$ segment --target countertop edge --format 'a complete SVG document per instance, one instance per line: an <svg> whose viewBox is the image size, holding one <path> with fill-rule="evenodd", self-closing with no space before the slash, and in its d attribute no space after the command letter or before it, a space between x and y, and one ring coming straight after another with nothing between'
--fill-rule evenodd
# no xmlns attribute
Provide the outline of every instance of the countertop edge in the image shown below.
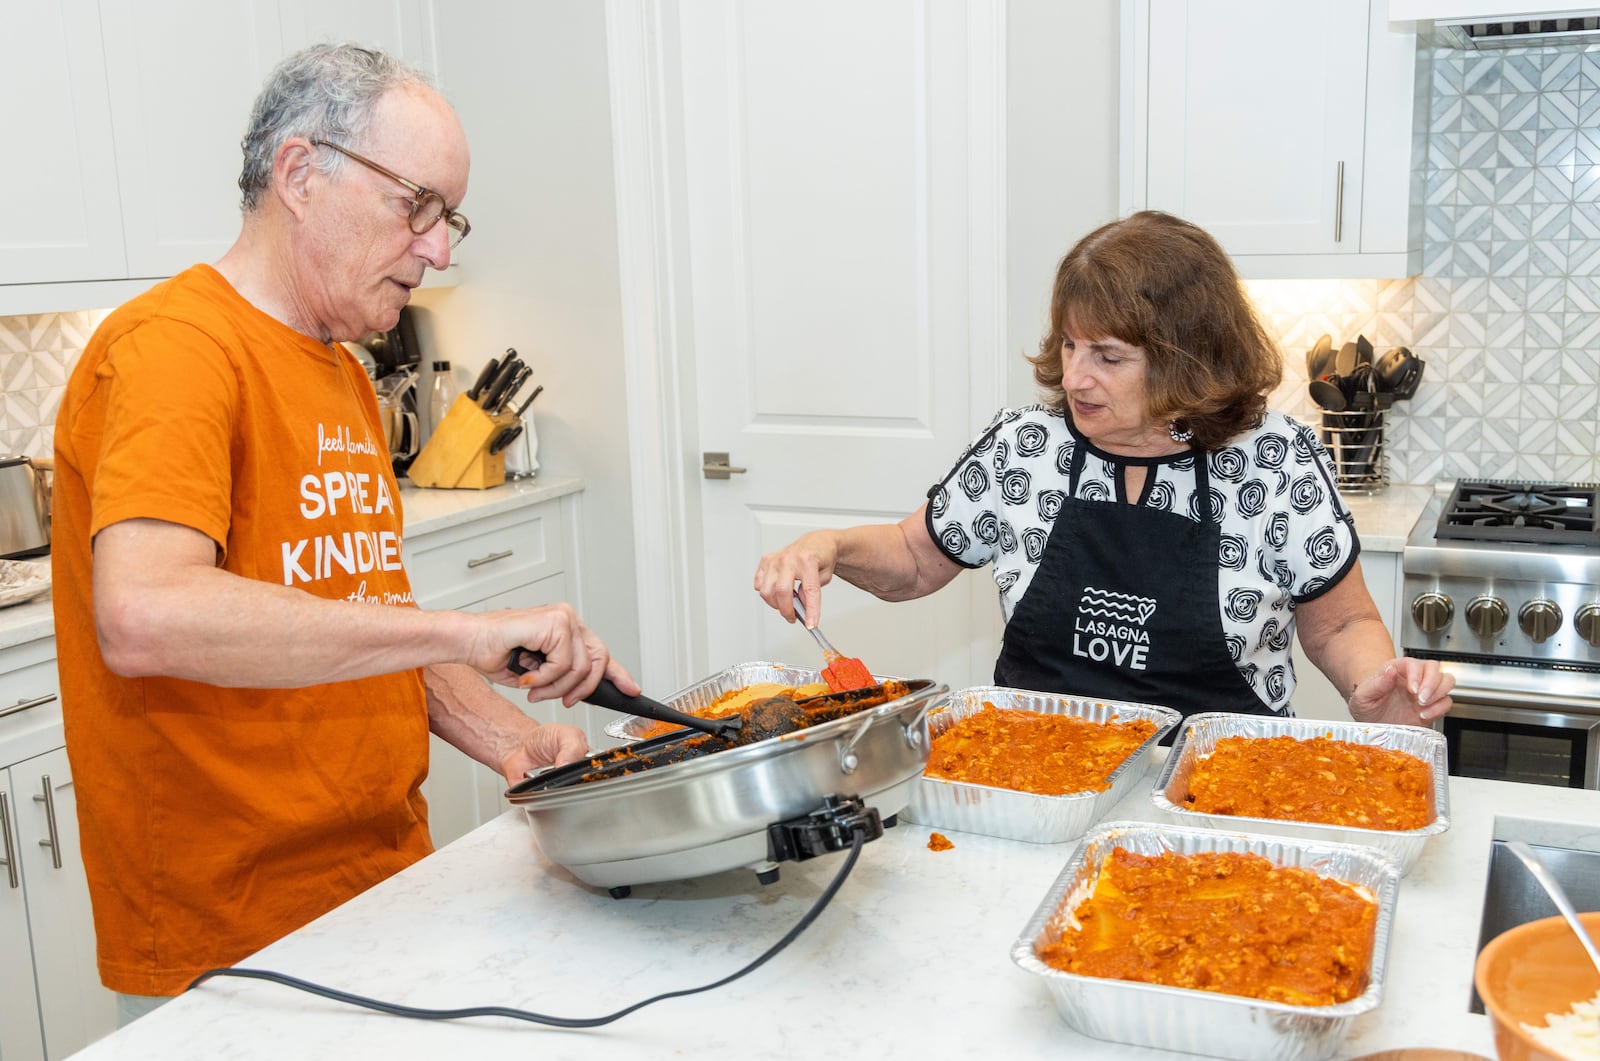
<svg viewBox="0 0 1600 1061"><path fill-rule="evenodd" d="M1345 497L1346 502L1354 517L1356 530L1364 552L1402 553L1412 528L1434 494L1434 486L1420 484L1392 485L1380 493L1368 496Z"/></svg>
<svg viewBox="0 0 1600 1061"><path fill-rule="evenodd" d="M403 479L400 492L405 538L409 539L461 525L483 517L528 507L583 491L584 483L581 478L569 476L540 476L530 480L512 481L484 490L461 490L416 487Z"/></svg>

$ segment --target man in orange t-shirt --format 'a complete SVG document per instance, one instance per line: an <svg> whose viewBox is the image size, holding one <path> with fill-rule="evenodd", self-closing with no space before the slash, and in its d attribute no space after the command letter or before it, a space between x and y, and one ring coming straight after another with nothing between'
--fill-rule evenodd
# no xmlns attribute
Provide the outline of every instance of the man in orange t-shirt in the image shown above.
<svg viewBox="0 0 1600 1061"><path fill-rule="evenodd" d="M532 768L581 758L588 742L574 725L540 725L495 693L482 677L572 705L608 674L627 692L638 688L568 606L474 614L418 610L401 563L402 514L373 391L359 363L338 342L392 327L427 267L443 269L469 224L455 208L467 189L468 149L456 115L417 72L382 54L348 46L315 46L283 61L258 98L244 143L243 222L239 239L215 266L198 265L120 307L97 331L71 376L57 421L53 556L62 700L103 982L121 996L124 1020L183 990L201 971L234 963L430 852L424 798L430 729L514 782ZM547 661L521 680L507 668L518 646L543 652Z"/></svg>

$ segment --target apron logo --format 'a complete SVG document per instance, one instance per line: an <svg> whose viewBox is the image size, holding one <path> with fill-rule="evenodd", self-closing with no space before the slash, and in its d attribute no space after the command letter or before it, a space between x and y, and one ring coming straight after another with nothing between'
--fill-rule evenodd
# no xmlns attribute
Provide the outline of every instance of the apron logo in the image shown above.
<svg viewBox="0 0 1600 1061"><path fill-rule="evenodd" d="M1080 598L1074 629L1073 651L1074 655L1135 670L1145 670L1150 641L1145 625L1156 609L1157 600L1085 586Z"/></svg>

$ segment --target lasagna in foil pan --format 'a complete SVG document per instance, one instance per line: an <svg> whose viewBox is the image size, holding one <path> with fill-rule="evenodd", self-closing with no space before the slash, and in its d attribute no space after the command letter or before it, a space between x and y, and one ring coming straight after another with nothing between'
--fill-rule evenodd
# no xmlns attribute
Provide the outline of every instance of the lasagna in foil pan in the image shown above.
<svg viewBox="0 0 1600 1061"><path fill-rule="evenodd" d="M926 720L928 743L963 719L982 710L986 702L998 708L1077 716L1091 722L1144 719L1154 722L1156 731L1109 774L1107 790L1048 795L924 776L918 780L910 803L902 813L907 820L931 827L1037 843L1064 843L1078 838L1145 777L1152 749L1180 722L1181 713L1165 707L1118 701L1083 698L991 686L968 688L952 693L947 703L931 710Z"/></svg>
<svg viewBox="0 0 1600 1061"><path fill-rule="evenodd" d="M1397 866L1383 854L1361 846L1138 822L1102 823L1083 838L1049 892L1011 948L1011 959L1023 970L1044 979L1066 1024L1084 1035L1112 1042L1247 1061L1323 1061L1335 1054L1351 1018L1376 1008L1382 1000L1385 968L1400 880ZM1299 867L1346 882L1370 893L1378 907L1366 987L1356 998L1326 1006L1304 1006L1199 990L1079 975L1052 968L1036 957L1036 944L1058 940L1067 926L1071 907L1091 890L1105 862L1116 847L1144 855L1234 852L1260 855L1278 866Z"/></svg>
<svg viewBox="0 0 1600 1061"><path fill-rule="evenodd" d="M1449 829L1449 794L1445 739L1442 733L1423 727L1223 713L1204 713L1191 716L1183 725L1159 775L1151 797L1156 806L1182 823L1341 843L1362 844L1380 849L1400 864L1402 874L1409 871L1430 838ZM1422 827L1409 830L1385 830L1271 818L1199 813L1184 806L1191 773L1200 759L1212 753L1220 739L1235 736L1249 738L1287 736L1303 739L1321 737L1404 752L1428 764L1431 772L1431 820Z"/></svg>
<svg viewBox="0 0 1600 1061"><path fill-rule="evenodd" d="M756 661L737 664L681 690L662 701L679 711L692 712L709 707L719 696L752 685L769 683L793 687L824 682L819 669L808 669L775 662ZM630 742L638 739L657 724L651 719L629 715L619 717L606 725L604 731L613 738ZM889 678L877 677L880 682Z"/></svg>

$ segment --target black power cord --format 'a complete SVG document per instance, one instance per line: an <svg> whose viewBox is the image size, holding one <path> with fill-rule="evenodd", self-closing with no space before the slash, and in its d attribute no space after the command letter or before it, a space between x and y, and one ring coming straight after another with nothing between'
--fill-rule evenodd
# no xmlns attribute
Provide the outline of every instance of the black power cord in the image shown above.
<svg viewBox="0 0 1600 1061"><path fill-rule="evenodd" d="M232 967L212 969L200 974L185 990L193 990L216 976L270 981L336 1001L396 1016L428 1020L451 1020L475 1017L504 1017L562 1028L588 1028L604 1026L655 1002L708 991L725 985L755 970L793 942L826 908L854 867L864 843L873 837L859 827L852 831L853 837L848 854L841 868L806 914L779 941L750 963L728 976L700 987L668 992L654 996L604 1016L589 1018L563 1018L502 1006L480 1006L441 1010L413 1007L372 999L269 970Z"/></svg>

